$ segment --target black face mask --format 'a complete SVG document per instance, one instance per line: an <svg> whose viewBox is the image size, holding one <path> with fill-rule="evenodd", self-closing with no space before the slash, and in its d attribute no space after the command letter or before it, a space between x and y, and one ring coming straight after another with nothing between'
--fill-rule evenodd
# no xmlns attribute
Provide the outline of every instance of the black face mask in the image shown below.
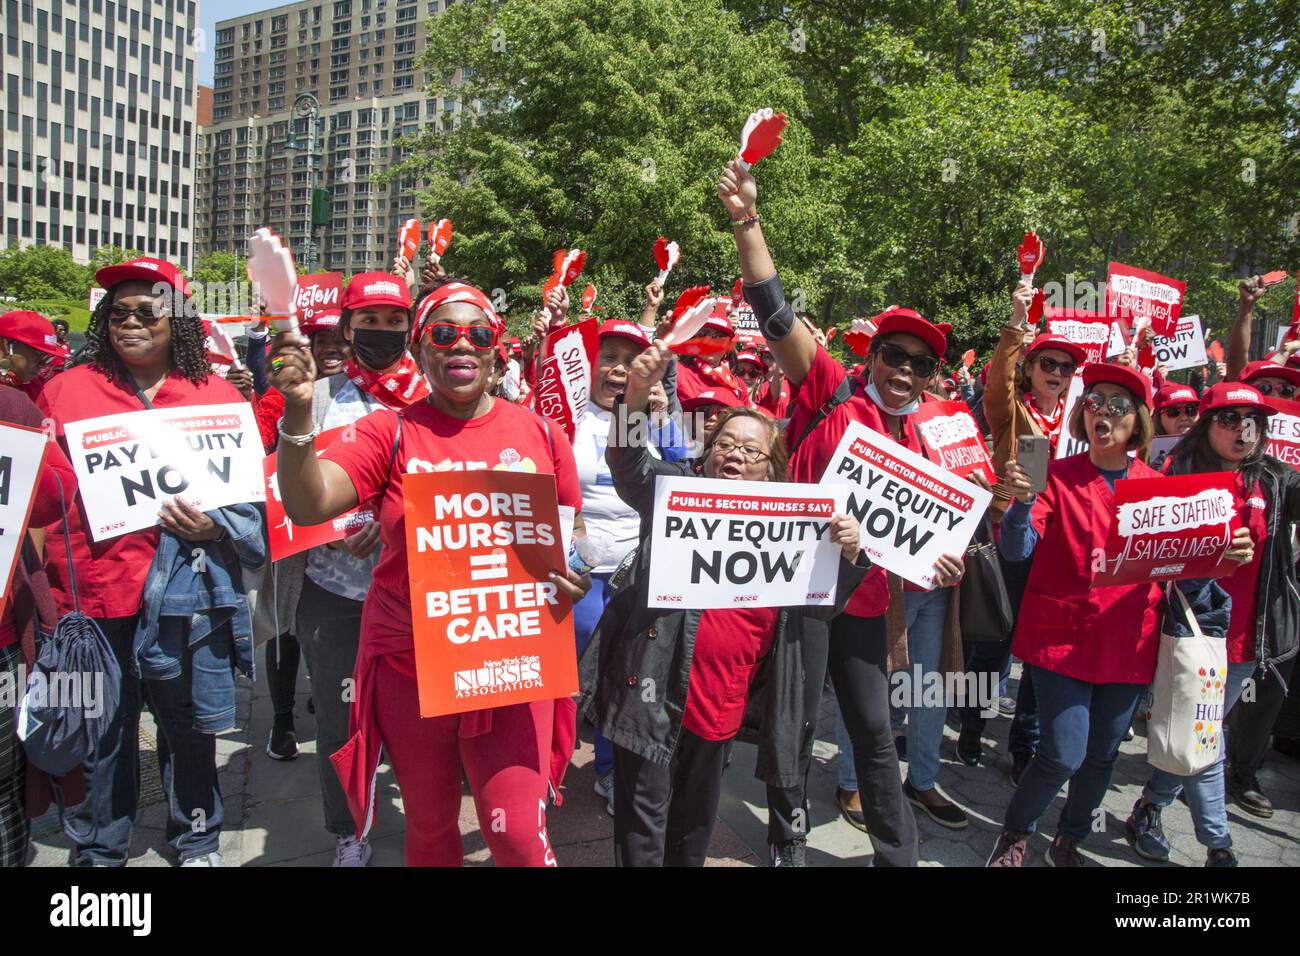
<svg viewBox="0 0 1300 956"><path fill-rule="evenodd" d="M407 332L403 330L360 328L353 327L352 348L358 360L365 366L376 371L382 371L395 364L401 358L406 347Z"/></svg>

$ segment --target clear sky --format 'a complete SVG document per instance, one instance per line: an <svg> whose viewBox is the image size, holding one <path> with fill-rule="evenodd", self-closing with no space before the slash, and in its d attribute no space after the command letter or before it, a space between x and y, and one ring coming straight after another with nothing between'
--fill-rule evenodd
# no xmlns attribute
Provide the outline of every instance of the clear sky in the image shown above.
<svg viewBox="0 0 1300 956"><path fill-rule="evenodd" d="M199 10L200 26L205 32L207 39L206 50L198 56L198 82L208 86L212 85L214 77L214 62L215 28L218 20L225 20L289 4L275 0L199 0Z"/></svg>

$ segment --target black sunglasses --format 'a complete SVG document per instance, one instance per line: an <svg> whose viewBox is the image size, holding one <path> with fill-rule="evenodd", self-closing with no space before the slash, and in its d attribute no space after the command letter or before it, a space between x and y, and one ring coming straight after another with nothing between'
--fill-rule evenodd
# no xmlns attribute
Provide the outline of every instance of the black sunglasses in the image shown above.
<svg viewBox="0 0 1300 956"><path fill-rule="evenodd" d="M1297 387L1289 383L1284 383L1276 386L1270 383L1262 383L1255 386L1258 391L1263 395L1268 396L1274 394L1275 391L1282 398L1291 399L1296 393Z"/></svg>
<svg viewBox="0 0 1300 956"><path fill-rule="evenodd" d="M1253 412L1248 412L1244 414L1233 409L1224 409L1214 413L1212 417L1216 424L1226 429L1236 429L1246 420L1253 420L1261 430L1266 428L1267 423L1261 414Z"/></svg>
<svg viewBox="0 0 1300 956"><path fill-rule="evenodd" d="M1039 357L1036 362L1045 374L1053 374L1059 370L1062 375L1068 377L1072 376L1076 368L1075 364L1072 360L1060 361L1046 357Z"/></svg>
<svg viewBox="0 0 1300 956"><path fill-rule="evenodd" d="M1162 409L1162 413L1170 417L1177 418L1187 417L1196 418L1199 411L1199 404L1180 405L1168 406Z"/></svg>
<svg viewBox="0 0 1300 956"><path fill-rule="evenodd" d="M885 343L878 348L877 353L882 360L888 367L897 369L905 365L909 366L913 374L922 378L928 378L933 375L939 365L938 359L928 355L910 353L902 347L892 343Z"/></svg>

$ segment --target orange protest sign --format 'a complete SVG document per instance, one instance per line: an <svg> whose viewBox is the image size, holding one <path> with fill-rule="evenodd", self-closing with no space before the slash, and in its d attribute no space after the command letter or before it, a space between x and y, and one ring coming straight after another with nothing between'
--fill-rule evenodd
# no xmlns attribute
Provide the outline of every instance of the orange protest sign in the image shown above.
<svg viewBox="0 0 1300 956"><path fill-rule="evenodd" d="M577 667L570 601L548 578L548 572L565 568L555 483L552 475L497 471L407 474L403 478L408 565L420 716L432 717L574 695L578 692Z"/></svg>

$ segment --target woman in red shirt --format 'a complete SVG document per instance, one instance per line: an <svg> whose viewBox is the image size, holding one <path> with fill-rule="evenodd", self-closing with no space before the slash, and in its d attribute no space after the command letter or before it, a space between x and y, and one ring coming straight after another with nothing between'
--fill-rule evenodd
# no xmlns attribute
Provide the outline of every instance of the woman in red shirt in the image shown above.
<svg viewBox="0 0 1300 956"><path fill-rule="evenodd" d="M245 402L236 389L209 371L201 325L193 310L186 281L179 269L163 260L143 258L98 270L95 280L108 291L92 317L83 363L58 375L45 386L37 404L53 422L66 452L65 427L69 422L144 409ZM122 670L121 703L94 758L85 765L87 798L67 819L64 827L75 844L78 865L126 865L138 795L138 726L143 689L135 672L133 643L146 580L163 530L187 542L219 541L226 532L210 517L177 498L164 504L157 527L93 541L79 507L69 512L68 529L81 611L96 620L112 646ZM217 865L222 806L215 761L215 736L196 731L174 686L181 681L146 682L161 731L160 761L168 761L174 792L166 835L186 866ZM72 607L63 530L52 526L46 537L48 573L62 612ZM206 825L195 832L190 824L200 818Z"/></svg>
<svg viewBox="0 0 1300 956"><path fill-rule="evenodd" d="M1070 437L1089 442L1089 451L1051 462L1046 490L1036 496L1023 468L1013 461L1006 465L1005 485L1015 498L1002 519L1000 549L1009 560L1034 560L1018 616L1012 651L1031 671L1041 719L1041 739L1005 814L1004 829L990 857L989 866L1020 866L1038 820L1067 780L1071 784L1057 834L1045 857L1052 866L1082 866L1077 846L1090 832L1093 814L1107 789L1120 744L1143 694L1154 675L1159 637L1160 587L1153 583L1092 587L1094 553L1105 541L1114 520L1114 481L1160 476L1128 452L1146 448L1155 430L1150 416L1151 392L1148 379L1130 367L1097 363L1083 370L1084 396L1068 423ZM1249 543L1238 537L1229 558L1248 559Z"/></svg>
<svg viewBox="0 0 1300 956"><path fill-rule="evenodd" d="M485 839L498 865L556 865L546 834L545 818L555 702L542 701L422 720L418 711L401 475L411 472L516 468L555 475L559 505L580 510L581 500L572 449L562 430L551 421L490 394L496 347L504 326L486 295L462 282L451 282L427 294L418 310L412 336L430 392L427 398L397 410L378 411L356 422L355 441L334 443L320 459L313 451L312 382L304 337L287 333L277 336L270 380L286 397L278 456L279 479L287 515L299 524L317 524L380 496L381 556L363 607L350 740L332 757L352 809L360 841L367 837L374 815L373 785L382 747L397 776L406 818L405 858L408 865L460 865L463 856L458 826L462 772L469 781ZM551 573L551 581L577 601L590 586L589 580L566 569ZM501 811L511 826L494 826Z"/></svg>

